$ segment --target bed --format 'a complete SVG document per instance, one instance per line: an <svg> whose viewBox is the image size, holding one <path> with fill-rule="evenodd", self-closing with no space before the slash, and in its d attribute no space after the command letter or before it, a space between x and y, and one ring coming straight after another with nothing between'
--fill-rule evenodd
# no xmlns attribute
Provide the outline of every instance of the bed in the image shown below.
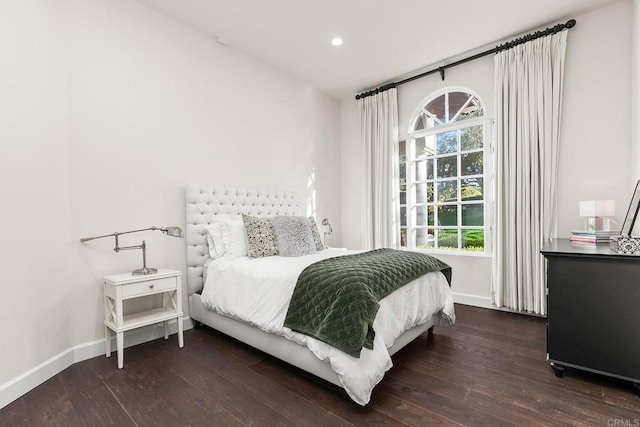
<svg viewBox="0 0 640 427"><path fill-rule="evenodd" d="M298 216L301 212L295 194L290 192L278 192L222 187L189 186L186 190L186 228L187 282L190 317L196 322L200 322L344 389L349 397L361 406L368 403L373 388L392 365L390 356L427 331L432 329L435 323L446 325L454 323L455 317L449 285L441 272L429 273L405 285L402 294L395 292L382 300L380 312L391 313L399 307L417 298L415 293L428 286L428 293L434 301L428 312L420 309L419 318L411 318L411 325L398 326L401 330L391 333L376 330L376 341L371 351L364 349L360 358L351 357L326 344L284 328L272 327L238 313L223 306L215 306L219 293L225 289L223 282L224 274L234 268L240 272L272 263L281 263L273 270L280 270L285 262L297 264L300 269L316 260L343 255L349 251L334 249L326 249L315 254L288 260L283 257L271 257L273 260L240 258L236 259L210 259L206 227L217 220L216 216L245 214L259 217L279 215ZM379 313L376 319L378 329L383 329L381 325L394 320L381 320L384 316ZM245 295L251 295L252 284L246 283ZM209 281L205 286L205 275ZM244 283L233 288L243 287Z"/></svg>

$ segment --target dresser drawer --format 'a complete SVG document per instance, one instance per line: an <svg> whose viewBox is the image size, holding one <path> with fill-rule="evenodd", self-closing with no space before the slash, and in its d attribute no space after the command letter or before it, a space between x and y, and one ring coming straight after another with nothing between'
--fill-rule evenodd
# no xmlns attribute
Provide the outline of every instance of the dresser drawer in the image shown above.
<svg viewBox="0 0 640 427"><path fill-rule="evenodd" d="M169 278L153 279L141 282L125 285L122 286L122 297L127 298L141 295L145 295L176 289L176 277L171 277Z"/></svg>

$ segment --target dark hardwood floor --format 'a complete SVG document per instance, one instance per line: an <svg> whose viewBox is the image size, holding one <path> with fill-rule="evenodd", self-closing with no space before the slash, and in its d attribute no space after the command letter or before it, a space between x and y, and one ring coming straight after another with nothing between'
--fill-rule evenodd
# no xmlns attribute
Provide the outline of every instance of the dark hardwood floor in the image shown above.
<svg viewBox="0 0 640 427"><path fill-rule="evenodd" d="M422 336L394 356L394 366L374 391L370 404L364 408L346 400L339 389L210 329L202 328L185 332L185 347L179 350L175 336L125 349L125 369L117 370L115 353L111 358L98 357L76 364L0 410L0 426L35 426L48 425L71 426L222 426L249 425L332 426L519 425L563 425L640 426L640 400L630 383L569 369L563 379L556 378L545 360L545 319L457 305L457 324L449 328L436 327L434 337Z"/></svg>

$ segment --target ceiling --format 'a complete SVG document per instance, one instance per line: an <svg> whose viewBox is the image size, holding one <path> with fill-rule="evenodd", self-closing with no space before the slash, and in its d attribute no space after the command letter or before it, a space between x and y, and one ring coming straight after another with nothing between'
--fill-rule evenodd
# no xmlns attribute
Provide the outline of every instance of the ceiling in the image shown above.
<svg viewBox="0 0 640 427"><path fill-rule="evenodd" d="M479 48L488 46L531 30L557 23L618 0L547 0L525 1L503 0L452 0L436 2L432 0L212 0L139 0L158 11L210 36L217 41L285 72L335 97L351 95L424 67L445 64L448 59ZM345 43L339 47L331 46L331 38L341 36Z"/></svg>

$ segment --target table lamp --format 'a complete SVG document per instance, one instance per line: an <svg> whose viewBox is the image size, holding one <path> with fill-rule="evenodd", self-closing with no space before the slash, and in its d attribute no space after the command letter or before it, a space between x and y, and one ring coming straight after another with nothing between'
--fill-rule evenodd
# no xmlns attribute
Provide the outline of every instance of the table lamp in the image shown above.
<svg viewBox="0 0 640 427"><path fill-rule="evenodd" d="M585 230L590 231L605 231L610 230L610 217L615 216L615 200L593 200L591 201L580 201L579 209L580 211L580 216L585 218Z"/></svg>
<svg viewBox="0 0 640 427"><path fill-rule="evenodd" d="M154 226L148 228L122 232L117 232L105 235L95 237L83 238L79 241L83 243L92 240L108 237L115 237L115 246L114 251L118 252L122 250L126 250L141 249L143 257L143 267L132 271L132 275L145 275L157 273L157 269L148 267L146 265L146 244L144 240L138 245L120 247L118 239L120 235L140 232L145 231L151 231L158 230L169 236L176 237L184 237L182 229L176 226L171 226L163 228Z"/></svg>

